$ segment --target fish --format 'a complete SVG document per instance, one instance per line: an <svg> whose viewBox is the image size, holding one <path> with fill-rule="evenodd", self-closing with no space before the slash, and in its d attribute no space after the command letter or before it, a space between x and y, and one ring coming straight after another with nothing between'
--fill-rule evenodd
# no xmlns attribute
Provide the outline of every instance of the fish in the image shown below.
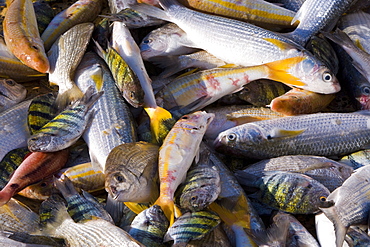
<svg viewBox="0 0 370 247"><path fill-rule="evenodd" d="M296 88L294 88L286 93L272 100L269 106L273 111L281 113L286 116L291 116L303 114L306 114L322 112L331 102L335 98L335 94L320 94L305 90Z"/></svg>
<svg viewBox="0 0 370 247"><path fill-rule="evenodd" d="M6 204L10 199L13 196L18 192L26 187L31 184L40 181L44 177L52 174L60 170L65 164L68 158L69 150L62 150L57 152L52 153L34 152L27 156L22 162L12 175L10 179L4 188L0 192L0 205Z"/></svg>
<svg viewBox="0 0 370 247"><path fill-rule="evenodd" d="M251 82L243 86L243 89L237 93L238 97L243 100L255 106L260 107L265 107L270 104L271 101L275 98L282 95L290 90L291 88L283 84L278 82L265 79L258 80L252 81Z"/></svg>
<svg viewBox="0 0 370 247"><path fill-rule="evenodd" d="M210 232L202 238L198 240L192 240L186 244L189 247L194 247L198 246L209 247L229 247L233 246L230 242L227 235L226 234L222 227L222 224L220 224L216 227Z"/></svg>
<svg viewBox="0 0 370 247"><path fill-rule="evenodd" d="M320 208L321 210L334 225L336 238L335 243L337 247L342 246L349 226L361 224L368 224L369 210L370 205L368 201L368 195L369 191L368 178L370 170L370 166L365 166L356 170L345 182L328 196L328 200L334 200L334 206L327 208Z"/></svg>
<svg viewBox="0 0 370 247"><path fill-rule="evenodd" d="M292 22L293 23L299 20L299 23L295 30L287 35L290 38L297 43L303 46L307 43L308 39L323 29L328 28L328 29L336 23L340 16L349 8L353 1L347 0L334 1L328 2L324 2L316 0L306 0L297 12ZM320 14L316 14L318 9Z"/></svg>
<svg viewBox="0 0 370 247"><path fill-rule="evenodd" d="M165 25L152 31L143 38L139 46L142 58L148 61L152 61L152 58L159 57L175 55L181 55L193 52L198 49L191 47L195 46L188 38L186 33L174 23L169 23Z"/></svg>
<svg viewBox="0 0 370 247"><path fill-rule="evenodd" d="M33 98L30 105L28 109L27 122L30 134L32 135L37 133L42 127L53 119L57 115L58 110L55 104L56 96L52 93L45 94L39 95Z"/></svg>
<svg viewBox="0 0 370 247"><path fill-rule="evenodd" d="M283 7L287 9L291 10L295 12L297 12L305 1L306 0L279 0L278 2L281 4L283 4Z"/></svg>
<svg viewBox="0 0 370 247"><path fill-rule="evenodd" d="M51 6L47 2L38 0L38 1L33 2L33 5L36 17L37 25L39 33L42 34L55 15L54 11Z"/></svg>
<svg viewBox="0 0 370 247"><path fill-rule="evenodd" d="M217 214L211 211L198 211L196 212L189 212L184 214L177 219L173 225L168 228L167 232L164 237L164 242L167 242L174 239L174 246L185 246L191 240L196 240L202 238L220 224L221 220Z"/></svg>
<svg viewBox="0 0 370 247"><path fill-rule="evenodd" d="M343 163L351 167L356 170L357 169L366 165L369 165L370 163L370 150L366 149L365 150L361 150L347 155L342 157L339 161L341 163Z"/></svg>
<svg viewBox="0 0 370 247"><path fill-rule="evenodd" d="M209 123L213 120L214 114L202 111L198 111L191 114L185 115L176 122L164 140L162 145L159 150L159 155L158 166L160 185L160 193L158 199L154 204L160 206L169 221L170 221L170 226L174 223L175 213L180 216L180 213L174 203L174 195L175 191L181 182L185 179L187 170L188 170L198 152L200 143Z"/></svg>
<svg viewBox="0 0 370 247"><path fill-rule="evenodd" d="M243 177L244 174L250 174L259 177L263 176L264 172L273 171L284 171L300 173L304 174L318 181L331 191L342 185L345 180L354 172L352 167L321 156L301 155L292 155L290 156L284 156L263 160L253 164L242 170L238 170L234 173L236 177Z"/></svg>
<svg viewBox="0 0 370 247"><path fill-rule="evenodd" d="M1 112L22 101L26 98L27 91L25 87L22 85L11 79L0 79L0 112Z"/></svg>
<svg viewBox="0 0 370 247"><path fill-rule="evenodd" d="M230 155L254 158L257 159L266 159L284 155L312 155L332 157L343 155L366 148L368 144L368 139L367 135L368 131L367 122L370 120L366 110L352 113L319 113L286 117L243 124L229 129L220 133L214 142L214 147L219 151L223 153L227 152Z"/></svg>
<svg viewBox="0 0 370 247"><path fill-rule="evenodd" d="M175 197L177 196L179 203L180 207L185 210L189 210L192 212L205 210L209 205L217 199L220 192L221 191L220 178L217 168L213 165L210 164L210 158L209 160L210 153L206 151L199 154L200 157L198 163L191 166L187 173L185 181L180 185L176 192Z"/></svg>
<svg viewBox="0 0 370 247"><path fill-rule="evenodd" d="M102 219L94 219L79 223L75 223L68 213L65 204L59 196L54 195L42 203L40 208L41 222L43 227L42 231L45 235L62 238L66 241L67 245L79 247L86 246L95 246L98 244L102 246L120 246L135 247L144 246L132 238L127 232L107 221Z"/></svg>
<svg viewBox="0 0 370 247"><path fill-rule="evenodd" d="M166 234L169 224L168 220L161 209L158 205L154 205L149 208L143 211L134 218L130 226L130 230L128 232L132 237L148 247L161 247L165 246L163 242L164 235Z"/></svg>
<svg viewBox="0 0 370 247"><path fill-rule="evenodd" d="M104 91L104 93L91 108L91 111L95 111L93 120L84 132L82 136L89 148L91 163L96 170L104 171L106 160L111 150L115 147L123 143L135 142L137 138L135 123L132 114L116 86L109 70L104 61L96 54L92 52L87 52L84 56L75 73L75 83L81 90L85 90L92 85L97 92Z"/></svg>
<svg viewBox="0 0 370 247"><path fill-rule="evenodd" d="M241 177L237 176L238 181L241 185L251 187L258 188L257 192L251 195L267 205L282 211L295 214L313 214L319 212L321 208L327 208L333 206L334 202L328 198L330 191L320 183L310 177L303 174L289 172L273 171L265 172L262 177L246 176Z"/></svg>
<svg viewBox="0 0 370 247"><path fill-rule="evenodd" d="M10 151L14 149L27 146L27 138L30 136L27 125L27 114L28 108L32 100L27 100L17 104L10 108L0 113L0 120L2 127L0 130L0 159L3 159L6 154Z"/></svg>
<svg viewBox="0 0 370 247"><path fill-rule="evenodd" d="M159 146L155 144L144 142L135 142L131 143L126 143L116 146L108 155L104 171L105 177L105 190L116 200L122 202L129 202L144 203L153 202L158 198L159 192L158 163Z"/></svg>
<svg viewBox="0 0 370 247"><path fill-rule="evenodd" d="M88 22L92 22L98 15L101 10L103 4L101 0L79 0L61 12L56 15L49 24L41 35L41 39L43 40L45 49L47 52L51 48L55 41L64 33L75 25Z"/></svg>
<svg viewBox="0 0 370 247"><path fill-rule="evenodd" d="M34 8L31 0L13 0L8 2L8 8L3 22L4 36L6 44L11 52L26 65L33 69L42 73L48 73L50 68L49 62L47 58L42 40L38 31L36 18Z"/></svg>
<svg viewBox="0 0 370 247"><path fill-rule="evenodd" d="M345 240L350 246L356 246L360 247L361 246L365 246L370 244L370 238L366 231L362 230L360 227L356 226L352 226L348 229Z"/></svg>
<svg viewBox="0 0 370 247"><path fill-rule="evenodd" d="M19 148L12 150L6 154L2 160L0 162L1 175L0 176L0 189L4 188L9 181L11 177L14 172L19 166L30 152L27 147L23 147L25 148Z"/></svg>
<svg viewBox="0 0 370 247"><path fill-rule="evenodd" d="M37 247L61 247L65 246L65 243L63 239L50 237L39 235L30 234L22 232L14 232L4 231L0 233L1 238L0 243L6 246L7 241L9 241L9 246L16 246ZM4 237L6 237L6 240L4 240Z"/></svg>
<svg viewBox="0 0 370 247"><path fill-rule="evenodd" d="M97 42L95 42L97 54L105 60L111 71L116 84L123 96L129 104L136 108L143 104L144 97L144 93L136 75L129 66L126 62L115 49L108 45L107 51L103 50Z"/></svg>
<svg viewBox="0 0 370 247"><path fill-rule="evenodd" d="M113 224L114 224L112 217L104 210L103 206L98 203L94 197L87 192L83 191L83 194L81 195L78 193L70 179L67 176L63 175L59 178L54 178L54 184L56 187L62 194L67 203L67 210L72 219L77 223L87 221L96 218L100 218L105 220Z"/></svg>
<svg viewBox="0 0 370 247"><path fill-rule="evenodd" d="M300 46L286 38L282 36L251 24L217 16L213 16L188 9L180 5L174 0L160 0L160 5L166 10L161 10L153 6L148 6L138 5L134 9L138 10L150 15L173 22L186 32L189 39L195 43L198 47L207 51L218 58L228 63L243 66L253 66L270 63L270 69L275 71L274 75L284 81L297 87L320 93L328 94L338 92L340 87L336 78L321 61L318 60ZM239 39L229 39L237 36ZM284 62L275 62L280 60L284 60Z"/></svg>
<svg viewBox="0 0 370 247"><path fill-rule="evenodd" d="M58 85L58 95L56 101L56 103L60 109L64 109L68 105L83 97L82 91L78 88L73 80L75 71L83 56L85 50L92 34L94 25L91 23L84 23L73 26L56 39L47 53L50 64L49 81L51 85Z"/></svg>
<svg viewBox="0 0 370 247"><path fill-rule="evenodd" d="M82 135L87 126L93 118L93 112L89 111L91 107L101 96L103 91L94 94L94 89L90 86L86 91L82 99L76 102L58 115L45 125L35 134L30 137L27 142L29 150L33 152L54 152L62 150L69 147L77 141Z"/></svg>

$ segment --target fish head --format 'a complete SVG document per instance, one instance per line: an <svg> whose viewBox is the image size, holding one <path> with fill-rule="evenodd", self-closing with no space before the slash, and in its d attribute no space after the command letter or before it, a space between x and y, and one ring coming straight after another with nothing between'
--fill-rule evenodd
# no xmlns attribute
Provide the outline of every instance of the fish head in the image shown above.
<svg viewBox="0 0 370 247"><path fill-rule="evenodd" d="M193 130L190 132L197 132L202 131L202 132L206 130L211 122L212 122L215 116L216 115L212 113L208 113L204 111L198 111L193 113L182 116L176 123L176 126L182 128L189 129Z"/></svg>
<svg viewBox="0 0 370 247"><path fill-rule="evenodd" d="M1 79L0 82L0 97L3 96L7 98L12 101L16 102L20 102L22 100L26 97L27 92L26 88L22 85L15 82L14 80L10 79Z"/></svg>
<svg viewBox="0 0 370 247"><path fill-rule="evenodd" d="M30 45L20 54L18 58L25 64L31 68L42 73L48 73L50 69L50 64L44 49L43 41L39 38L34 38L30 40Z"/></svg>
<svg viewBox="0 0 370 247"><path fill-rule="evenodd" d="M35 184L30 185L18 193L19 194L25 197L33 199L42 200L46 200L53 193L58 192L58 191L54 186L53 179L52 177L48 177Z"/></svg>
<svg viewBox="0 0 370 247"><path fill-rule="evenodd" d="M46 152L44 151L55 149L51 147L54 147L59 145L54 141L59 138L53 138L53 136L48 134L40 133L33 135L28 139L27 144L28 142L28 147L31 152Z"/></svg>
<svg viewBox="0 0 370 247"><path fill-rule="evenodd" d="M123 93L123 96L132 106L136 108L142 106L144 102L144 91L143 91L139 81L135 80L131 83L129 83L127 89L126 87Z"/></svg>
<svg viewBox="0 0 370 247"><path fill-rule="evenodd" d="M141 54L143 59L146 60L150 59L151 57L160 56L164 54L164 53L167 49L167 43L165 39L161 36L154 34L149 33L142 41L139 46L140 48Z"/></svg>
<svg viewBox="0 0 370 247"><path fill-rule="evenodd" d="M210 189L208 185L208 189L207 187L200 188L196 190L196 193L183 193L180 198L180 204L182 208L189 209L192 211L199 211L203 210L216 200L219 194L219 190L218 193L212 187ZM221 186L217 186L218 189Z"/></svg>
<svg viewBox="0 0 370 247"><path fill-rule="evenodd" d="M152 205L151 207L144 210L137 215L134 219L131 224L131 228L132 228L140 229L148 231L147 230L149 226L165 227L165 231L167 230L169 223L163 211L159 205Z"/></svg>
<svg viewBox="0 0 370 247"><path fill-rule="evenodd" d="M357 100L360 104L361 106L361 110L369 110L370 108L370 84L364 83L366 84L362 84L354 93Z"/></svg>

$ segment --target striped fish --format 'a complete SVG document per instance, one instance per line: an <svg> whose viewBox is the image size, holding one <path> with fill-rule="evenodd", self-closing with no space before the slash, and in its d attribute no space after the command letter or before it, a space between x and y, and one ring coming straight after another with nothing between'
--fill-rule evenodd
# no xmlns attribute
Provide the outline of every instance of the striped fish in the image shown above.
<svg viewBox="0 0 370 247"><path fill-rule="evenodd" d="M27 147L23 147L25 148L21 148L15 149L6 154L4 158L1 160L0 165L0 189L3 189L5 186L9 181L11 176L23 161L24 159L30 152Z"/></svg>
<svg viewBox="0 0 370 247"><path fill-rule="evenodd" d="M217 227L221 220L217 214L211 211L200 211L196 212L189 212L184 214L178 218L172 226L168 230L164 238L164 243L174 239L174 245L178 247L180 243L187 243L191 240L196 240L202 238L210 232L216 227Z"/></svg>
<svg viewBox="0 0 370 247"><path fill-rule="evenodd" d="M27 92L26 88L22 85L15 82L14 80L10 79L0 79L0 112L1 112L24 100L26 97Z"/></svg>
<svg viewBox="0 0 370 247"><path fill-rule="evenodd" d="M92 111L89 112L90 107L96 102L103 93L101 92L94 94L94 90L91 86L85 93L84 97L69 108L63 111L52 120L42 127L39 132L31 136L28 140L28 146L30 151L35 152L55 152L66 148L70 146L80 138L90 121L92 116Z"/></svg>
<svg viewBox="0 0 370 247"><path fill-rule="evenodd" d="M28 114L27 118L29 130L31 135L36 134L41 128L55 117L57 110L54 104L56 98L53 93L49 93L47 94L39 95L34 98L33 98L28 110Z"/></svg>

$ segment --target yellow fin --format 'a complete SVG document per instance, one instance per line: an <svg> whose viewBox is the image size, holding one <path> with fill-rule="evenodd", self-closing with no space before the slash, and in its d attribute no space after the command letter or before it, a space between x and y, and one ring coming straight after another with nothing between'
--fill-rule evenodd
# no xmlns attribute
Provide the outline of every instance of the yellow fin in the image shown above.
<svg viewBox="0 0 370 247"><path fill-rule="evenodd" d="M84 94L82 92L74 83L73 84L72 88L67 90L62 93L58 93L58 95L56 99L56 103L58 107L58 109L62 110L66 108L71 102L74 102L82 98Z"/></svg>
<svg viewBox="0 0 370 247"><path fill-rule="evenodd" d="M138 214L148 208L150 208L146 205L133 202L124 202L125 205L132 211L137 214Z"/></svg>
<svg viewBox="0 0 370 247"><path fill-rule="evenodd" d="M285 50L291 48L289 47L293 47L290 44L277 39L271 38L265 38L263 39L273 44L282 50Z"/></svg>
<svg viewBox="0 0 370 247"><path fill-rule="evenodd" d="M170 120L173 119L171 113L165 109L158 106L155 108L144 108L144 109L147 113L150 119L150 125L151 131L156 140L158 144L161 144L164 139L168 133L170 129L168 127L165 123L165 122Z"/></svg>
<svg viewBox="0 0 370 247"><path fill-rule="evenodd" d="M354 42L357 47L366 52L363 47L362 44L361 44L359 39L356 39L355 42Z"/></svg>
<svg viewBox="0 0 370 247"><path fill-rule="evenodd" d="M299 57L294 57L276 61L265 64L263 64L269 68L268 80L269 79L281 82L289 86L305 86L306 84L299 79L301 78L298 78L289 73L288 70L304 60L305 58L301 56L297 56Z"/></svg>
<svg viewBox="0 0 370 247"><path fill-rule="evenodd" d="M180 75L175 78L176 79L178 79L194 73L198 70L200 69L196 68L194 69L193 69Z"/></svg>
<svg viewBox="0 0 370 247"><path fill-rule="evenodd" d="M269 136L272 138L289 137L295 136L300 134L304 132L307 129L295 130L286 130L277 128L273 128L275 129L272 129Z"/></svg>
<svg viewBox="0 0 370 247"><path fill-rule="evenodd" d="M101 67L97 67L96 70L96 72L95 70L91 76L90 76L93 81L95 82L95 86L98 91L100 92L102 89L104 81L103 78L103 73Z"/></svg>
<svg viewBox="0 0 370 247"><path fill-rule="evenodd" d="M239 67L237 65L233 64L227 64L223 65L216 68L234 68Z"/></svg>
<svg viewBox="0 0 370 247"><path fill-rule="evenodd" d="M174 201L168 198L161 197L160 196L154 204L157 205L159 205L163 211L165 215L169 221L170 222L169 226L173 226L171 225L174 223L175 217L175 213L177 217L181 216L181 213L179 209L175 206Z"/></svg>

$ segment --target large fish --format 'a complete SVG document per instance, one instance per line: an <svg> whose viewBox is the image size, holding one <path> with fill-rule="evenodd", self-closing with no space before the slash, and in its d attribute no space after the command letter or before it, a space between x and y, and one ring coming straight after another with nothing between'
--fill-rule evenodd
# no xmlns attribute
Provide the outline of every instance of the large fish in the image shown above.
<svg viewBox="0 0 370 247"><path fill-rule="evenodd" d="M22 85L15 82L14 80L10 79L0 79L0 112L1 112L20 102L25 99L27 92L26 88Z"/></svg>
<svg viewBox="0 0 370 247"><path fill-rule="evenodd" d="M366 148L369 144L370 135L369 130L370 117L367 111L362 111L353 113L320 113L286 117L271 120L267 120L244 124L229 129L219 134L214 143L216 148L221 151L230 154L259 159L265 159L285 155L293 155L302 154L324 156L337 156L346 154Z"/></svg>
<svg viewBox="0 0 370 247"><path fill-rule="evenodd" d="M273 62L270 66L272 73L283 81L290 81L292 85L319 93L334 93L339 91L340 87L336 78L325 65L301 47L288 39L277 34L244 22L206 14L191 10L180 5L174 0L161 0L160 5L165 9L164 11L152 6L144 6L140 5L134 8L140 11L173 22L186 32L189 39L195 43L197 47L203 49L222 60L228 63L244 66L250 66L263 64ZM284 62L276 62L276 61L285 59ZM231 37L238 37L236 40Z"/></svg>

